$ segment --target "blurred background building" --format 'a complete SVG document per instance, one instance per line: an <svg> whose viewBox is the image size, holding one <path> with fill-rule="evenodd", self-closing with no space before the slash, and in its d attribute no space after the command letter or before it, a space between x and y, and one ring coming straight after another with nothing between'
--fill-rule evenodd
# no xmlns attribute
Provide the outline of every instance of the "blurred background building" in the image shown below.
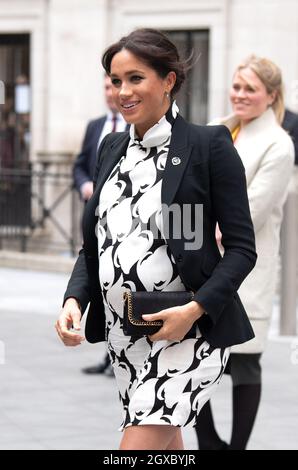
<svg viewBox="0 0 298 470"><path fill-rule="evenodd" d="M7 345L7 367L3 368L1 404L2 449L115 448L118 437L115 433L117 422L115 386L109 380L95 384L92 377L81 380L79 368L94 360L94 350L85 349L62 356L53 333L53 316L57 316L66 279L59 274L5 270L4 266L69 272L80 243L80 226L82 203L73 187L72 176L73 161L80 148L87 122L105 113L101 56L105 48L123 35L138 27L153 27L167 32L186 56L194 48L196 64L177 101L183 116L201 125L229 112L228 92L234 70L239 61L252 53L270 58L282 68L286 91L286 103L289 109L298 113L298 0L0 0L0 215L1 321L4 326L0 344L0 367L4 362L3 347ZM267 373L264 390L264 404L256 439L251 448L297 448L297 413L296 408L297 338L291 347L283 341L271 342L264 369ZM296 317L298 238L297 165L290 197L287 204L282 249L284 262L277 293L276 312L281 305L280 326L273 322L274 333L296 335L298 323ZM220 423L226 425L226 394L225 390L217 404ZM98 403L110 396L106 410L98 411ZM192 449L197 446L192 438Z"/></svg>
<svg viewBox="0 0 298 470"><path fill-rule="evenodd" d="M183 0L151 0L147 2L130 0L0 0L0 79L5 84L5 103L0 106L0 215L0 241L4 248L14 243L13 233L20 237L22 250L54 249L74 252L80 241L79 230L78 202L71 188L71 164L80 146L87 121L104 113L103 74L100 61L103 50L113 41L137 27L153 27L166 31L186 57L194 49L196 63L178 99L181 114L196 123L202 124L229 111L228 91L236 64L251 53L269 57L282 68L286 89L286 104L294 111L298 111L298 0ZM22 170L22 180L14 173Z"/></svg>

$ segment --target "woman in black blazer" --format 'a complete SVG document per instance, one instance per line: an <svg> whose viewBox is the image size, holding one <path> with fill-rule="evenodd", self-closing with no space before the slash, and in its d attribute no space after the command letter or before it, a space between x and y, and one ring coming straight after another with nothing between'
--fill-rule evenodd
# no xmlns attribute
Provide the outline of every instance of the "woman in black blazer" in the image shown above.
<svg viewBox="0 0 298 470"><path fill-rule="evenodd" d="M101 144L94 179L94 193L86 207L83 222L84 246L79 255L65 294L63 311L56 324L57 332L66 346L77 346L85 339L79 332L70 331L71 327L79 331L81 317L90 302L86 326L86 337L89 342L107 341L123 408L121 449L183 449L180 427L195 423L200 410L216 388L222 376L229 354L229 346L251 340L253 332L236 290L254 266L256 259L254 236L247 198L244 169L226 128L222 126L206 127L189 124L180 116L173 97L179 90L185 78L185 65L180 60L175 46L159 31L141 28L110 47L103 56L103 66L112 79L114 99L125 120L131 124L130 133L109 134ZM135 338L123 335L123 315L122 294L126 291L173 291L192 290L195 296L189 303L144 316L144 320L163 319L161 330L149 337ZM221 229L225 254L221 259L215 237L216 221Z"/></svg>

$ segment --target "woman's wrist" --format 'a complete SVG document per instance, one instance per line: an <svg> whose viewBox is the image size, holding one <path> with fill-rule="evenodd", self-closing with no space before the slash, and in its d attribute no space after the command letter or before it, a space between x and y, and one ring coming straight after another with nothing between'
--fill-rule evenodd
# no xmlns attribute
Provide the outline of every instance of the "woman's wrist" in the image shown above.
<svg viewBox="0 0 298 470"><path fill-rule="evenodd" d="M81 311L81 307L80 303L77 299L73 297L70 297L66 299L64 306L67 304L69 305L70 304L74 305L79 308L80 312Z"/></svg>
<svg viewBox="0 0 298 470"><path fill-rule="evenodd" d="M192 318L193 322L194 322L200 318L203 314L204 313L204 309L202 306L202 305L195 301L188 302L189 314Z"/></svg>

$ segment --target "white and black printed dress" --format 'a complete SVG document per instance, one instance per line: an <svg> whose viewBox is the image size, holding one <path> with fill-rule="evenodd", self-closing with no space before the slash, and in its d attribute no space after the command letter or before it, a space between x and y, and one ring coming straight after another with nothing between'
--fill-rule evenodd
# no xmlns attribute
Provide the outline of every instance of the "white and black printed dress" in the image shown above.
<svg viewBox="0 0 298 470"><path fill-rule="evenodd" d="M99 276L106 314L106 338L123 408L123 422L120 430L127 426L152 424L182 426L190 424L194 425L199 411L219 382L229 355L229 349L215 349L207 343L198 330L196 337L176 342L170 341L151 342L146 336L138 339L124 336L122 327L123 319L123 294L124 290L141 291L173 291L186 290L181 280L174 260L162 234L161 199L162 181L170 143L172 126L178 111L175 101L165 116L145 134L142 141L136 138L134 125L130 130L130 141L126 153L114 168L102 189L99 201L98 245L99 259Z"/></svg>

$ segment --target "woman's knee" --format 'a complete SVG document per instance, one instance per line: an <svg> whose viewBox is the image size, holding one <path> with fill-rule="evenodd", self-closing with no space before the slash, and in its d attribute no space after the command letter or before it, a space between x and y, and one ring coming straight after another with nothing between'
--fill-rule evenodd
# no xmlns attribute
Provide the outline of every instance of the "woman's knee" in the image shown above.
<svg viewBox="0 0 298 470"><path fill-rule="evenodd" d="M120 450L166 450L169 445L172 444L173 439L175 439L177 431L176 427L168 425L140 425L136 426L131 426L124 429L123 435L120 446Z"/></svg>

